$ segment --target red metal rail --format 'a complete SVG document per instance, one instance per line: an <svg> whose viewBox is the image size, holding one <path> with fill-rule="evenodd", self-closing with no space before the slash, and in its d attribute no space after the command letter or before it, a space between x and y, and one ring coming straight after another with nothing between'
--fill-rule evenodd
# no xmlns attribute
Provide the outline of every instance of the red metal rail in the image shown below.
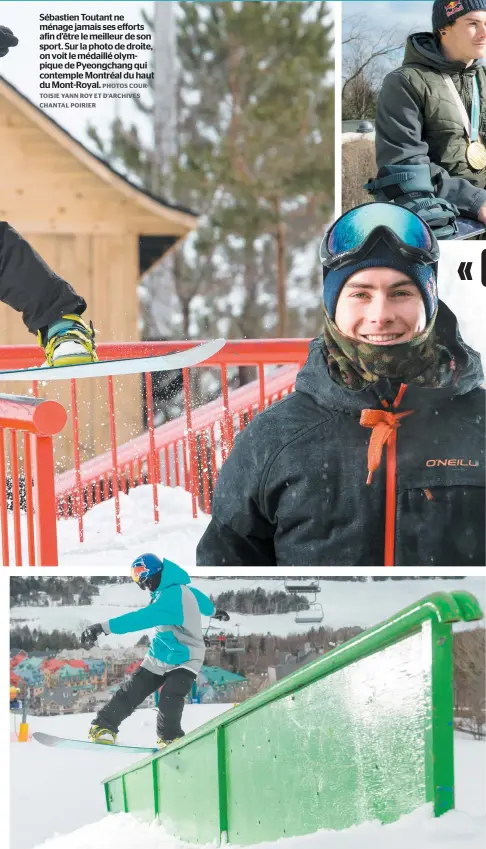
<svg viewBox="0 0 486 849"><path fill-rule="evenodd" d="M193 516L197 517L198 507L210 513L211 496L221 463L225 460L233 444L235 433L244 428L254 415L293 390L296 372L306 359L309 340L288 339L230 341L215 355L195 368L215 368L220 372L221 398L198 408L193 406L189 370L183 369L184 415L155 429L154 424L151 374L145 374L148 431L119 447L116 436L116 413L112 378L107 378L110 449L104 453L80 464L80 438L76 394L76 381L71 381L71 411L73 431L73 469L56 477L57 517L77 516L80 542L84 539L83 514L95 504L112 497L114 501L116 531L121 532L119 493L128 491L131 487L144 483L152 485L154 521L159 521L158 485L183 486L191 495ZM187 349L198 343L192 342L128 343L102 343L96 347L101 360L164 354ZM0 347L0 368L14 368L32 366L42 361L42 354L36 346ZM231 392L231 370L239 366L256 366L257 380Z"/></svg>
<svg viewBox="0 0 486 849"><path fill-rule="evenodd" d="M21 506L25 506L28 566L58 566L55 482L53 447L53 437L62 430L67 420L67 413L63 406L56 401L19 396L0 395L0 525L2 540L2 565L9 566L11 557L9 540L8 495L10 489L13 524L14 565L23 566ZM23 455L24 505L21 505L21 482L18 433L23 435ZM7 471L6 432L10 439L10 486L8 486Z"/></svg>

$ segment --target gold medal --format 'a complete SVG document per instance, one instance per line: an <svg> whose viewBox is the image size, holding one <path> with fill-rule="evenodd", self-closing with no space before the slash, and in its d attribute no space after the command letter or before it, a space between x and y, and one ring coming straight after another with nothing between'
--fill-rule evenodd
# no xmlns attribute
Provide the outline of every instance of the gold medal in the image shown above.
<svg viewBox="0 0 486 849"><path fill-rule="evenodd" d="M467 161L473 171L480 171L486 168L486 148L481 141L470 142L466 150L466 155Z"/></svg>

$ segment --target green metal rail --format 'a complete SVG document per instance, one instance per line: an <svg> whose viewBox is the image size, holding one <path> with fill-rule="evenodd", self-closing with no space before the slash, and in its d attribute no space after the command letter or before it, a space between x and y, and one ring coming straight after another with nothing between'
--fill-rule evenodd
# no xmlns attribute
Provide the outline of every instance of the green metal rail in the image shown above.
<svg viewBox="0 0 486 849"><path fill-rule="evenodd" d="M169 833L192 843L228 842L242 845L315 832L322 828L343 829L375 818L386 824L430 801L437 817L454 807L452 648L452 622L480 620L483 615L477 599L465 591L432 594L314 661L269 688L188 734L179 742L103 781L108 812L129 812L148 821L157 818Z"/></svg>

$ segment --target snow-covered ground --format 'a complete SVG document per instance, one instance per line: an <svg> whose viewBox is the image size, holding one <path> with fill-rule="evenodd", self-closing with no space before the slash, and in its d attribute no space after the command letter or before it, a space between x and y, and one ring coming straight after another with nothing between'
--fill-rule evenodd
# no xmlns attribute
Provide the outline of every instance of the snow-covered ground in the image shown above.
<svg viewBox="0 0 486 849"><path fill-rule="evenodd" d="M375 142L376 135L375 131L365 133L357 132L347 132L342 134L341 138L343 144L356 141L364 140L371 141Z"/></svg>
<svg viewBox="0 0 486 849"><path fill-rule="evenodd" d="M357 583L338 581L321 581L317 601L322 607L324 617L321 625L335 628L346 626L369 627L389 617L401 609L431 593L440 591L467 590L475 594L484 610L486 603L486 577L478 576L455 581L438 578L431 580L410 580ZM11 619L13 623L49 631L56 629L72 631L79 634L87 625L106 621L147 603L148 599L134 583L105 585L100 588L100 593L89 606L30 607L20 606L11 608ZM295 613L289 613L259 616L232 613L229 623L216 622L218 631L225 630L242 634L261 633L282 636L292 633L306 633L313 625L295 623ZM263 588L267 593L286 588L284 581L279 579L253 579L228 578L213 580L196 576L193 577L193 584L209 595L215 596L230 590ZM133 634L116 635L112 634L99 640L98 646L132 646L144 632L138 632L135 640Z"/></svg>
<svg viewBox="0 0 486 849"><path fill-rule="evenodd" d="M11 749L11 849L100 849L107 846L123 849L192 849L189 845L169 836L160 826L140 823L129 815L106 816L101 780L135 761L136 757L105 748L91 751L53 750L31 741L23 744L12 742ZM456 733L455 745L456 779L456 809L439 819L434 819L428 805L390 826L370 823L341 832L321 831L315 834L259 844L259 849L363 849L366 845L379 849L410 849L411 845L423 849L484 849L486 834L485 744ZM30 717L30 729L84 739L91 714L49 718ZM138 711L123 724L120 742L153 745L155 711ZM183 722L187 732L229 707L224 705L190 705L185 708Z"/></svg>
<svg viewBox="0 0 486 849"><path fill-rule="evenodd" d="M11 849L30 849L57 834L66 834L84 825L100 820L106 813L103 789L100 783L106 777L139 760L141 756L124 753L105 747L86 751L50 749L32 740L23 744L13 741L11 748ZM85 739L94 714L77 714L57 717L29 717L29 732L41 731L61 736ZM156 740L156 710L138 710L122 724L118 743L153 746ZM186 733L228 709L231 705L187 705L184 710L182 725ZM107 844L99 843L96 849L116 847L109 839ZM19 721L20 717L14 714L11 718L12 729ZM63 845L62 838L58 843L58 849ZM133 848L140 845L134 839Z"/></svg>
<svg viewBox="0 0 486 849"><path fill-rule="evenodd" d="M84 517L84 528L85 542L79 543L77 519L60 520L58 526L59 566L89 565L128 568L131 562L144 551L153 550L181 565L195 565L195 556L197 544L211 518L200 511L197 519L192 519L192 504L191 495L181 488L170 488L158 485L159 515L159 524L154 524L153 492L150 484L133 489L129 495L120 494L121 535L116 533L115 518L115 503L113 499L102 503L91 509Z"/></svg>
<svg viewBox="0 0 486 849"><path fill-rule="evenodd" d="M58 537L59 567L82 566L103 566L128 570L131 562L144 551L152 550L184 566L195 566L197 545L210 520L209 516L199 511L198 518L193 519L191 495L180 487L169 488L158 485L159 523L154 523L153 491L151 484L134 488L128 496L120 492L120 506L121 534L116 533L114 498L99 504L88 511L83 518L84 530L84 542L79 541L78 519L74 518L58 520ZM11 565L16 565L14 550L14 528L12 516L9 512L9 536ZM27 533L26 516L21 514L22 542L26 547ZM27 552L23 549L24 565Z"/></svg>

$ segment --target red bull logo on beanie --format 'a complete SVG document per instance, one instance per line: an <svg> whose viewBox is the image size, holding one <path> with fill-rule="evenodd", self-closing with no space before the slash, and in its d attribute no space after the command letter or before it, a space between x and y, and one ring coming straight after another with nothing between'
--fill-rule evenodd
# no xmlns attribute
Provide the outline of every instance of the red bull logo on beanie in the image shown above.
<svg viewBox="0 0 486 849"><path fill-rule="evenodd" d="M446 3L444 8L446 13L447 17L451 17L459 12L464 11L464 8L460 0L450 0L450 2Z"/></svg>

